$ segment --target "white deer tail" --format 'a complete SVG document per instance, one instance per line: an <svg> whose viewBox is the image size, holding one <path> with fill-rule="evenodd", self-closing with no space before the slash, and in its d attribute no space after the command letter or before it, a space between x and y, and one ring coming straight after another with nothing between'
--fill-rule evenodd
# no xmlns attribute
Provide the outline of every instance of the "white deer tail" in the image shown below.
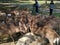
<svg viewBox="0 0 60 45"><path fill-rule="evenodd" d="M56 38L53 42L54 45L60 45L60 38Z"/></svg>

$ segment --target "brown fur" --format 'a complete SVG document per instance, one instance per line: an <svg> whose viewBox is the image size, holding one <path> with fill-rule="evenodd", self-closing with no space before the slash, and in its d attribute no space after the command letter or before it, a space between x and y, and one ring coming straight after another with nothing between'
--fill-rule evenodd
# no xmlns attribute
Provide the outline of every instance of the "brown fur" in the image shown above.
<svg viewBox="0 0 60 45"><path fill-rule="evenodd" d="M53 40L58 37L59 37L58 34L52 29L56 27L58 22L59 25L60 19L59 20L56 18L55 17L49 16L47 18L46 16L36 15L36 16L32 15L27 11L26 10L23 10L22 12L20 12L19 16L16 16L16 12L13 12L14 15L13 17L14 17L14 19L11 18L11 20L9 18L6 20L7 24L5 24L3 25L3 24L0 24L0 31L2 29L3 32L4 30L8 30L9 33L12 34L19 32L27 33L29 28L31 32L33 32L34 34L41 35L42 37L46 37L50 41L51 45ZM18 23L18 26L15 25L16 23ZM9 24L9 26L6 25ZM21 24L19 25L19 23ZM11 20L13 20L11 21ZM14 21L12 22L12 21ZM58 21L57 21L58 20ZM9 28L8 28L9 27ZM6 31L7 32L7 31Z"/></svg>
<svg viewBox="0 0 60 45"><path fill-rule="evenodd" d="M31 25L30 26L31 32L35 33L33 34L41 35L42 37L46 37L50 42L52 45L53 45L53 42L55 38L59 37L59 36L55 31L54 29L53 31L54 26L56 26L57 22L53 19L55 18L48 17L46 18L42 19L44 18L39 18L35 19L37 18L31 20ZM40 19L42 20L39 20ZM54 21L54 22L53 23L53 21ZM38 25L37 26L37 24L38 24Z"/></svg>

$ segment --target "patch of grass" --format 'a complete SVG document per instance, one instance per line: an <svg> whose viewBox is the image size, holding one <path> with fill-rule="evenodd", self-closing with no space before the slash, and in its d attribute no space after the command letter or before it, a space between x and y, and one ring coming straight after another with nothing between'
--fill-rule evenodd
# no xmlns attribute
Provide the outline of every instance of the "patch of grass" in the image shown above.
<svg viewBox="0 0 60 45"><path fill-rule="evenodd" d="M54 13L53 15L57 17L60 17L60 13Z"/></svg>

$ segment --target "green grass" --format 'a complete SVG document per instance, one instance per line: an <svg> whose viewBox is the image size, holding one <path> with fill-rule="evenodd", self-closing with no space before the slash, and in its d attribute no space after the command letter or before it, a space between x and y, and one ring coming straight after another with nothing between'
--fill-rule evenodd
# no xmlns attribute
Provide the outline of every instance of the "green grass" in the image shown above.
<svg viewBox="0 0 60 45"><path fill-rule="evenodd" d="M60 17L60 13L54 13L53 15L57 17Z"/></svg>
<svg viewBox="0 0 60 45"><path fill-rule="evenodd" d="M30 12L31 11L33 10L33 6L34 2L20 2L18 8L19 10L20 8L20 10L25 8L29 8ZM40 8L42 8L42 9L41 11L40 9L40 14L47 15L50 13L48 12L43 12L42 10L45 9L49 8L49 1L47 5L46 6L45 2L40 2L39 0ZM9 7L6 5L0 5L0 9L6 8L4 9L8 9L11 7ZM60 3L56 3L55 1L55 9L60 9ZM54 13L53 15L60 17L60 13ZM11 8L11 9L15 9L13 8ZM34 11L34 13L35 13L35 12Z"/></svg>

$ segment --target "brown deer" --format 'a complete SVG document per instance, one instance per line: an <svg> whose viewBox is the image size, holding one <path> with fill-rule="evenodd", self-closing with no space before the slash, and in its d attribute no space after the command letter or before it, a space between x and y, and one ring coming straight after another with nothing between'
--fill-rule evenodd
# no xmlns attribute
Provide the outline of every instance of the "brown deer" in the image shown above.
<svg viewBox="0 0 60 45"><path fill-rule="evenodd" d="M60 44L60 40L59 36L55 31L54 29L53 31L52 25L48 22L51 20L53 20L53 18L49 17L51 18L46 18L42 19L44 18L40 18L38 19L37 17L33 19L32 18L30 28L31 32L33 32L35 34L39 35L48 39L51 44L52 45L54 45L56 43L58 45ZM54 25L56 26L55 23ZM36 18L37 18L37 19L36 20ZM39 19L40 19L40 20L39 21Z"/></svg>

